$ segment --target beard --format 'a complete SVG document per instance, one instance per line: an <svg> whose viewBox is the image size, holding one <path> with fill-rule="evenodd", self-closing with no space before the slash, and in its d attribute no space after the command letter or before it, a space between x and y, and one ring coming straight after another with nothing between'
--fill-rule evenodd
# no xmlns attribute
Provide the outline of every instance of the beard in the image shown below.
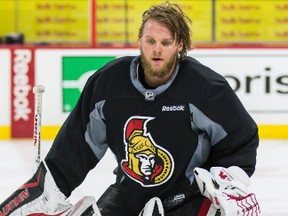
<svg viewBox="0 0 288 216"><path fill-rule="evenodd" d="M150 61L143 53L141 49L140 52L141 50L140 56L142 64L142 66L144 70L144 74L148 76L162 78L174 70L177 60L177 53L176 53L167 60L163 62L163 66L161 68L154 70Z"/></svg>

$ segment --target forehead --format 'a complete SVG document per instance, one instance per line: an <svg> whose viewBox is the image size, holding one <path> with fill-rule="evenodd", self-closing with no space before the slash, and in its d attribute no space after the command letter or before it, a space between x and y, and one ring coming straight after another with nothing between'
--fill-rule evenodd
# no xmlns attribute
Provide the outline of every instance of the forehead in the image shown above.
<svg viewBox="0 0 288 216"><path fill-rule="evenodd" d="M164 24L154 20L149 20L145 23L143 31L143 37L164 38L167 39L174 39L173 34L169 28Z"/></svg>

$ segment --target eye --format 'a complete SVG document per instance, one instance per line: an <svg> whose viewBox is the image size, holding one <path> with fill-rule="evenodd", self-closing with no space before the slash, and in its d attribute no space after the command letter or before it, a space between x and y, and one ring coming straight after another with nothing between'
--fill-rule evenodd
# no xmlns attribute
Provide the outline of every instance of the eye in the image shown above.
<svg viewBox="0 0 288 216"><path fill-rule="evenodd" d="M173 40L164 40L162 43L163 46L169 46L173 44Z"/></svg>
<svg viewBox="0 0 288 216"><path fill-rule="evenodd" d="M155 40L153 39L148 39L147 38L146 43L151 45L155 44Z"/></svg>

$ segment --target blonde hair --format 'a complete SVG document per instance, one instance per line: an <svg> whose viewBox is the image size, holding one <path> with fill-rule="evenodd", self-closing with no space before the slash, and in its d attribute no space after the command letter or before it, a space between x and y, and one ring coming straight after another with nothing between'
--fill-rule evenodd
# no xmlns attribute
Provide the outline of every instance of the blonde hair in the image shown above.
<svg viewBox="0 0 288 216"><path fill-rule="evenodd" d="M138 40L143 36L143 32L144 28L146 22L151 19L166 25L169 29L174 35L176 43L183 43L183 48L179 55L179 61L183 60L187 55L187 53L191 48L192 44L191 35L191 31L189 26L192 22L188 16L184 13L178 4L172 4L167 1L161 4L152 6L142 14L142 23L139 30L138 35Z"/></svg>

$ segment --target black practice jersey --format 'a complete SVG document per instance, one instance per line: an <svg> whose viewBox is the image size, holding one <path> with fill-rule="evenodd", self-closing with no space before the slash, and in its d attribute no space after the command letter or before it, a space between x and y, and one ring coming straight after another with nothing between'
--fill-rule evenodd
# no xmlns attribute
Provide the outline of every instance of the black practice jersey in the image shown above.
<svg viewBox="0 0 288 216"><path fill-rule="evenodd" d="M101 159L109 147L115 155L118 165L117 184L129 206L139 212L150 198L157 196L163 199L177 196L181 199L193 195L197 190L194 182L193 169L199 167L209 168L213 166L219 166L228 167L232 165L237 165L246 171L249 176L254 172L256 160L256 151L258 144L258 134L256 125L224 78L209 68L190 57L178 64L172 77L168 82L154 89L150 89L141 82L140 57L123 57L110 62L90 77L75 108L64 123L56 138L50 151L45 159L60 189L68 196L83 181L87 174Z"/></svg>

